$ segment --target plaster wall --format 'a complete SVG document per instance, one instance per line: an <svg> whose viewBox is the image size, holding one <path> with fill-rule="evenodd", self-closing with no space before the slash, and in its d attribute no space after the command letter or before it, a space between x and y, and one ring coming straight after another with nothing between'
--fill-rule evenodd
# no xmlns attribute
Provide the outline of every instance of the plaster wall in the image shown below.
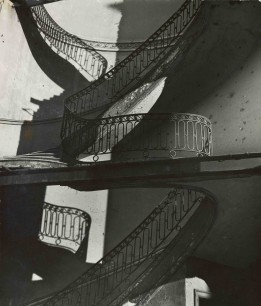
<svg viewBox="0 0 261 306"><path fill-rule="evenodd" d="M167 195L170 189L152 189L137 188L133 189L114 189L109 191L108 200L108 211L106 229L105 252L110 251L114 247L122 240L137 226L144 220L147 216Z"/></svg>
<svg viewBox="0 0 261 306"><path fill-rule="evenodd" d="M20 140L21 124L10 124L10 122L6 123L5 121L2 121L0 126L1 126L0 130L1 146L1 151L0 156L9 156L16 155L18 147Z"/></svg>
<svg viewBox="0 0 261 306"><path fill-rule="evenodd" d="M88 85L89 81L85 79L77 67L58 56L55 49L51 49L41 36L22 8L14 8L7 2L3 2L0 15L1 37L0 62L1 72L1 91L0 95L1 103L0 109L2 118L25 120L55 118L62 114L64 98L82 88ZM126 56L151 34L184 2L180 0L175 1L165 0L163 4L162 1L118 1L112 0L103 2L94 0L86 2L87 1L78 0L77 4L73 1L52 3L45 6L58 24L66 30L86 39L115 43L124 42L128 43L133 41L137 44L119 53L117 46L100 49L96 45L97 50L107 59L107 69L111 68ZM72 9L76 5L79 9Z"/></svg>
<svg viewBox="0 0 261 306"><path fill-rule="evenodd" d="M18 8L17 11L6 3L4 3L1 12L2 35L6 48L2 49L1 59L3 74L3 87L1 104L3 109L2 115L5 119L1 120L1 136L2 148L1 152L2 156L22 154L57 146L59 142L60 120L48 120L61 115L63 100L65 96L79 88L83 84L87 83L74 67L63 59L57 56L43 40L28 18L23 10ZM103 256L104 230L106 218L107 192L80 193L69 188L53 187L47 187L45 200L57 205L77 207L86 211L91 215L92 221L88 249L87 262L95 262ZM151 108L151 103L142 101L138 108L144 111ZM110 58L116 59L116 52L110 52ZM35 121L35 119L47 119L43 121ZM33 121L20 121L19 119ZM111 32L107 30L107 34Z"/></svg>
<svg viewBox="0 0 261 306"><path fill-rule="evenodd" d="M260 2L231 2L209 1L207 5L207 22L204 30L199 38L195 40L188 52L184 53L181 63L168 73L164 89L153 110L159 112L183 112L194 113L206 116L211 120L213 127L214 155L260 151L261 108L259 100L260 94L261 56L260 26L261 6Z"/></svg>
<svg viewBox="0 0 261 306"><path fill-rule="evenodd" d="M163 90L154 109L161 112L179 111L199 113L208 117L214 122L214 154L226 154L260 150L259 142L260 134L260 106L258 100L259 90L258 80L261 72L259 31L260 25L260 5L251 3L231 5L227 3L223 5L216 3L209 11L209 23L205 31L188 53L184 57L184 61L179 67L169 71ZM107 195L107 191L94 193L79 193L73 190L59 187L48 187L45 200L57 205L76 205L80 208L89 211L93 219L92 226L102 225L95 228L97 233L90 234L89 248L89 261L95 261L103 255L103 242L106 214L108 209L108 218L106 232L105 252L109 250L128 234L161 200L168 193L163 189L135 189L113 190ZM246 267L258 258L258 250L254 249L255 242L253 233L257 227L255 218L259 213L259 193L253 200L251 196L251 209L247 209L248 196L258 189L259 183L248 182L244 187L231 181L216 186L215 182L204 187L219 195L222 204L219 208L220 218L211 236L198 254L207 258ZM25 106L32 107L31 102L32 95L36 100L50 99L50 88L53 94L61 95L61 87L51 81L33 60L28 47L24 41L17 45L22 47L14 52L16 56L10 55L12 60L8 59L7 51L3 54L4 62L12 64L24 51L23 60L29 58L27 66L15 64L19 69L15 74L4 67L7 72L5 82L10 82L14 75L20 78L20 89L16 91L16 85L4 84L3 88L12 88L3 99L10 108L6 110L6 116L23 119L28 119L28 113L25 118L15 110ZM10 14L11 20L15 20L16 24L14 31L20 38L23 34L14 13L9 8L5 8L5 14ZM39 116L49 116L48 110L52 104L47 102L47 106ZM14 43L4 24L4 33L9 39L10 44L8 50ZM32 93L25 90L29 87L39 89ZM10 104L10 101L21 101L21 104ZM239 223L247 220L243 229ZM43 80L45 87L38 86ZM68 75L63 79L71 80ZM236 255L237 263L233 262ZM25 91L20 90L24 85ZM107 197L109 202L107 210Z"/></svg>
<svg viewBox="0 0 261 306"><path fill-rule="evenodd" d="M229 179L221 181L213 181L192 184L207 190L214 195L216 202L216 209L217 213L212 228L196 250L195 256L211 261L222 264L251 271L254 275L260 267L261 252L260 251L260 218L261 214L260 209L260 179L256 178L247 178L243 179ZM136 227L167 194L169 190L168 188L134 188L130 189L114 189L109 191L108 212L106 231L105 251L107 252L123 239Z"/></svg>
<svg viewBox="0 0 261 306"><path fill-rule="evenodd" d="M260 206L260 190L259 186L260 182L260 178L247 178L243 179L229 179L221 181L211 181L195 185L203 187L215 195L217 202L217 215L213 227L195 253L196 256L215 262L238 268L248 269L254 274L260 267L261 252L260 247L260 233L261 229L259 220L261 215Z"/></svg>
<svg viewBox="0 0 261 306"><path fill-rule="evenodd" d="M200 17L205 19L205 27L201 33L201 24L196 23L187 31L186 36L196 35L194 41L185 51L177 52L177 57L167 71L163 73L164 80L160 92L156 93L158 88L151 90L150 95L145 95L141 98L151 101L152 112L182 112L203 115L212 121L214 155L230 154L260 151L260 147L261 107L259 102L260 90L259 82L261 71L261 48L259 35L261 7L259 2L226 2L212 1L207 3L204 15ZM118 110L120 114L131 113L151 109L135 106L131 109L122 106L126 101L119 105L115 104L107 113L113 116Z"/></svg>
<svg viewBox="0 0 261 306"><path fill-rule="evenodd" d="M35 100L39 101L48 100L55 95L59 95L63 92L63 88L57 84L46 75L32 55L24 34L15 9L13 8L5 1L2 6L0 14L0 35L1 39L0 58L0 67L1 71L0 80L1 87L0 96L1 102L0 109L2 118L21 120L31 120L35 112L39 109L39 104L32 102Z"/></svg>
<svg viewBox="0 0 261 306"><path fill-rule="evenodd" d="M18 154L24 154L56 147L60 144L60 135L61 119L48 120L44 121L24 121L16 120L0 119L0 133L1 145L0 156L14 156Z"/></svg>
<svg viewBox="0 0 261 306"><path fill-rule="evenodd" d="M235 305L254 306L259 304L260 298L260 279L256 278L242 270L237 269L192 257L186 262L186 279L185 283L186 299L186 306L197 306L201 305L214 306L222 305L226 306Z"/></svg>
<svg viewBox="0 0 261 306"><path fill-rule="evenodd" d="M191 47L189 51L182 55L182 60L179 65L173 65L166 75L166 80L161 94L152 111L163 112L181 112L196 113L208 117L213 124L214 155L250 152L260 152L261 107L259 102L260 90L259 82L261 71L260 32L261 3L253 2L232 3L216 1L208 5L207 23L204 31ZM210 191L217 199L218 205L217 209L218 213L217 220L212 230L198 250L197 255L212 261L252 270L260 261L259 235L260 229L258 222L260 214L259 203L259 180L246 179L241 181L233 180L226 180L222 182L211 182L199 185ZM108 217L106 233L106 252L130 232L149 212L160 200L163 190L151 189L111 190L109 196Z"/></svg>
<svg viewBox="0 0 261 306"><path fill-rule="evenodd" d="M125 0L92 0L88 1L80 0L67 0L66 4L63 2L58 2L50 4L46 7L51 16L57 16L56 22L66 30L80 37L91 41L115 43L134 42L144 41L180 7L184 0Z"/></svg>

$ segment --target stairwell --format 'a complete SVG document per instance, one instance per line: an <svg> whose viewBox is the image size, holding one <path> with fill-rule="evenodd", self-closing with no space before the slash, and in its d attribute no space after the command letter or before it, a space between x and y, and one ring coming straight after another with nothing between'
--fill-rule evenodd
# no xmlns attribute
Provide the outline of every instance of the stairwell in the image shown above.
<svg viewBox="0 0 261 306"><path fill-rule="evenodd" d="M77 157L82 153L93 156L93 162L98 162L99 155L107 153L124 152L140 151L145 159L153 158L152 151L167 151L167 156L160 157L156 153L155 158L171 158L184 157L183 152L190 152L194 156L212 155L212 134L210 121L201 116L188 114L126 114L137 101L137 88L143 84L144 80L157 78L165 67L174 62L177 57L180 37L184 35L185 31L193 22L200 10L202 4L202 0L184 1L181 8L136 50L106 74L103 59L81 40L65 31L54 22L42 6L31 8L37 25L49 46L53 48L67 60L74 63L97 81L66 99L61 132L62 146L58 148L15 156L4 160L11 163L35 162L37 168L41 162L63 167L69 162L76 162ZM215 201L206 191L186 186L176 186L151 214L128 236L115 248L73 282L63 289L31 302L23 301L23 305L120 305L132 300L138 305L146 305L153 295L150 290L167 282L185 262L186 258L190 256L211 227L215 216ZM173 124L173 130L167 127L167 132L158 129L166 124L164 120ZM122 101L127 104L120 111L122 116L109 117L122 107ZM101 113L96 119L90 119L94 112ZM154 40L161 40L161 45L155 48ZM170 140L169 132L174 135L175 139ZM152 86L147 86L145 90L146 94ZM134 139L139 138L137 147ZM152 136L148 134L154 129ZM89 61L89 55L94 58ZM142 98L145 92L141 90Z"/></svg>

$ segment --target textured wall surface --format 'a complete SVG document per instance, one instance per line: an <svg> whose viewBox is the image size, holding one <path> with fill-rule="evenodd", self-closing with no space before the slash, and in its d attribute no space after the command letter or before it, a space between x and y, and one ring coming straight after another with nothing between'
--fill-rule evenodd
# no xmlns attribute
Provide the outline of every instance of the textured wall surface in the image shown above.
<svg viewBox="0 0 261 306"><path fill-rule="evenodd" d="M67 0L66 5L62 2L53 3L46 6L51 16L57 16L57 22L65 29L84 39L103 42L119 43L123 42L144 41L150 35L177 10L184 1L182 0L147 0L143 1L139 0L92 0L88 1L80 0Z"/></svg>
<svg viewBox="0 0 261 306"><path fill-rule="evenodd" d="M191 48L180 54L179 62L174 64L157 79L159 85L139 104L131 109L131 113L151 110L161 112L183 112L196 113L208 117L213 124L214 155L260 151L261 108L260 104L261 46L260 34L261 18L261 5L256 2L235 2L211 1L204 16L206 24L204 30L194 28L195 40ZM0 110L2 118L21 120L33 120L61 117L64 98L89 83L75 67L59 56L48 46L23 10L19 8L15 9L4 3L0 15L0 65L1 73ZM196 255L209 260L254 271L260 264L260 200L260 179L228 180L198 184L214 193L218 202L218 213L216 223L206 239L198 249ZM41 206L44 200L57 205L77 206L91 214L92 222L87 260L92 263L114 246L130 232L160 201L166 194L166 189L128 189L93 192L79 192L57 186L41 190L41 198L33 204ZM149 34L169 16L177 2L173 1L84 1L59 2L48 5L48 10L58 23L68 31L87 39L120 42L144 40ZM59 143L59 121L32 125L22 121L17 123L5 121L0 122L1 155L20 154L55 146ZM109 66L120 60L123 56L107 50ZM110 108L111 114L115 114L115 108Z"/></svg>

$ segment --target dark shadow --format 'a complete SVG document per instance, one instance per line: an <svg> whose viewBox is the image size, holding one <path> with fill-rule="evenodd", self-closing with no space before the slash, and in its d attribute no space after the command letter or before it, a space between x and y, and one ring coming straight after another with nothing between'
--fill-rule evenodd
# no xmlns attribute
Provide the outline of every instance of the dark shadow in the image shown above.
<svg viewBox="0 0 261 306"><path fill-rule="evenodd" d="M38 29L41 33L45 40L59 55L65 57L66 60L71 61L76 64L79 69L89 77L93 79L97 79L103 74L104 74L107 68L107 60L98 52L92 47L88 45L85 41L61 28L50 15L46 9L43 5L36 6L38 7L31 8L30 12L31 12L35 22L34 24Z"/></svg>
<svg viewBox="0 0 261 306"><path fill-rule="evenodd" d="M261 6L252 2L232 2L211 1L211 3L205 3L205 14L200 16L208 19L205 28L199 37L196 37L188 49L179 52L177 59L178 64L174 63L163 75L167 77L164 89L151 112L190 112L198 106L206 96L215 93L216 88L230 79L233 73L244 69L244 62L253 56L256 50L260 46ZM106 229L106 238L105 243L107 251L119 241L129 224L133 222L135 224L136 220L147 208L137 204L138 208L136 212L130 214L130 200L126 199L126 192L114 190L109 192ZM220 288L215 291L217 297L209 303L204 301L205 305L257 305L261 299L256 297L257 293L254 294L252 303L250 297L251 293L247 293L248 299L240 300L244 286L252 293L251 286L244 277L237 278L241 273L237 273L232 276L224 276L222 293ZM119 41L122 41L131 24L131 17L127 17L129 12L123 10L128 5L121 4L114 6L122 12L122 20L119 26ZM208 274L208 268L203 268L202 277ZM190 29L184 35L184 42L190 35ZM232 296L226 292L229 286L233 292ZM194 21L193 28L198 27L198 20ZM214 281L210 282L210 289L214 288ZM117 154L112 155L112 160L117 160ZM223 8L233 7L233 12ZM145 202L147 195L141 195ZM257 284L252 287L258 291ZM129 135L130 141L136 141ZM139 11L137 2L136 10ZM179 43L183 42L182 36ZM122 196L122 201L117 200ZM239 28L238 23L243 24ZM136 135L138 141L140 136ZM133 194L132 199L136 200ZM165 6L161 2L161 7ZM257 268L261 263L257 263ZM256 276L259 271L255 271ZM222 281L222 275L219 280ZM225 285L228 280L228 286Z"/></svg>
<svg viewBox="0 0 261 306"><path fill-rule="evenodd" d="M187 261L187 277L190 278L197 277L203 279L206 283L211 293L210 299L202 300L202 305L213 306L253 306L258 305L260 301L260 290L261 278L253 278L247 269L236 269L231 267L201 259L193 257Z"/></svg>
<svg viewBox="0 0 261 306"><path fill-rule="evenodd" d="M134 188L133 190L117 189L109 191L107 213L105 243L105 253L109 252L112 248L134 229L151 211L155 206L159 204L166 193L166 190L159 191L158 189L147 188L147 189ZM151 1L125 0L120 3L110 5L116 10L120 11L122 16L120 22L118 32L118 42L119 44L125 41L144 41L158 29L174 12L178 10L180 6L184 1ZM119 142L112 151L111 158L112 161L122 161L126 160L126 153L121 157L121 152L127 151L128 147L131 152L132 145L138 148L142 146L137 145L141 140L139 133L144 127L138 124L134 129ZM147 131L151 128L155 128L155 123L152 123L145 127ZM124 56L119 54L116 59L116 63L120 62ZM143 83L140 83L131 89L134 90ZM142 152L139 152L139 157L143 155ZM148 80L147 77L143 82ZM128 198L125 197L128 193Z"/></svg>
<svg viewBox="0 0 261 306"><path fill-rule="evenodd" d="M210 3L206 2L198 17L180 39L177 47L181 47L171 65L162 73L161 77L166 77L165 85L161 94L151 111L160 113L164 112L168 113L173 112L197 113L197 107L201 106L202 100L211 95L216 95L220 101L228 101L228 97L219 96L217 89L220 85L224 84L229 81L234 73L240 73L244 68L245 62L255 55L256 50L260 47L260 40L259 29L261 25L261 7L259 3L247 2L223 2L217 1ZM205 26L202 31L202 19L205 20ZM122 11L123 16L122 21L124 25L124 11ZM236 93L230 93L231 97ZM213 125L217 124L214 120ZM113 158L117 159L116 154ZM118 31L120 36L121 30ZM208 116L210 114L202 114ZM215 133L215 125L213 128Z"/></svg>
<svg viewBox="0 0 261 306"><path fill-rule="evenodd" d="M214 92L217 86L228 81L233 73L241 69L244 62L253 55L258 44L259 30L261 23L261 6L257 11L257 4L248 2L249 3L212 2L214 3L205 3L204 14L200 14L200 18L208 18L205 28L201 35L196 37L194 43L184 52L179 52L179 64L174 63L164 74L167 78L167 82L161 95L153 109L154 112L190 112L190 110L200 104L203 98ZM111 191L109 196L106 234L106 251L110 249L108 246L114 245L117 235L122 233L118 227L120 218L115 213L113 202L118 198L120 193L117 191ZM121 205L121 212L120 216L122 219L126 218L122 225L123 228L133 220L136 221L136 214L142 214L138 209L130 219L128 201L124 201L117 204ZM236 21L239 15L242 21L242 27L239 28ZM198 25L198 19L193 24L193 30L198 27L201 29L202 25ZM123 26L125 22L123 6L119 6L123 15L122 20ZM184 36L184 40L190 36L191 33L190 28ZM131 134L127 138L129 143L135 142ZM233 5L233 13L231 10L223 10ZM112 156L112 160L117 160L116 154ZM132 132L136 137L139 142L139 136ZM128 25L122 33L131 25L127 23ZM121 33L121 24L118 32ZM225 11L226 15L221 13ZM183 42L181 37L180 43ZM142 205L138 207L141 209Z"/></svg>
<svg viewBox="0 0 261 306"><path fill-rule="evenodd" d="M48 77L65 91L59 96L55 96L51 99L47 101L38 101L34 99L31 101L39 106L39 111L34 115L35 119L42 118L57 118L57 110L62 116L64 98L78 91L88 85L88 82L75 67L66 60L61 57L54 51L50 47L45 41L38 30L36 26L30 10L26 8L17 7L16 11L29 47L31 51L32 55L39 66L46 75Z"/></svg>
<svg viewBox="0 0 261 306"><path fill-rule="evenodd" d="M150 188L146 189L135 188L134 190L117 189L109 191L107 213L105 244L106 253L110 250L140 223L150 212L154 207L160 203L165 191L160 194L159 190ZM180 6L172 1L152 1L126 0L120 3L111 6L122 13L122 17L119 25L118 36L118 43L128 40L125 37L131 37L135 41L134 36L139 37L139 31L143 31L145 39L155 32ZM141 140L139 133L144 128L138 125L112 150L111 159L114 161L123 160L126 155L122 158L119 153L127 148L131 150L132 146L137 147L142 147L138 145ZM146 130L155 129L155 123L151 122ZM165 16L165 20L159 21L159 16ZM118 56L116 62L122 61L122 57ZM139 157L142 157L142 152L140 152ZM127 192L129 196L126 198Z"/></svg>
<svg viewBox="0 0 261 306"><path fill-rule="evenodd" d="M54 52L44 40L36 26L30 10L27 8L17 6L16 11L30 49L35 60L44 73L54 82L64 90L62 94L58 96L54 96L50 99L41 101L31 98L31 102L39 106L38 111L34 113L32 122L28 122L23 125L21 130L19 147L18 148L17 154L22 154L54 147L60 145L60 133L61 119L45 124L34 124L34 120L56 118L61 118L63 113L63 107L65 98L87 86L89 83L74 66ZM47 131L43 134L43 130Z"/></svg>
<svg viewBox="0 0 261 306"><path fill-rule="evenodd" d="M3 260L1 270L1 298L11 301L16 305L19 305L19 300L25 291L26 285L30 280L32 273L30 265L30 259L25 256L27 249L30 248L32 241L36 240L39 232L42 213L42 205L45 194L45 187L39 186L40 187L25 185L17 187L9 186L2 188L2 201L1 201L3 216L3 239L4 249ZM5 305L2 299L1 305Z"/></svg>
<svg viewBox="0 0 261 306"><path fill-rule="evenodd" d="M48 246L38 241L38 235L41 224L43 207L45 196L46 186L39 186L26 185L13 187L3 187L1 200L3 238L1 236L1 248L3 252L1 260L0 301L1 306L9 306L11 302L13 306L20 306L23 301L36 298L62 288L89 267L84 261L69 251ZM32 97L31 101L39 106L39 110L34 114L32 122L25 122L21 129L20 140L17 154L23 154L46 149L59 145L60 141L59 137L61 120L57 119L47 122L36 120L56 118L62 115L64 99L68 96L87 86L88 82L75 67L53 51L45 42L34 23L30 10L25 7L16 7L17 14L33 57L44 73L65 91L60 96L56 96L46 101L38 101ZM32 273L42 276L43 281L32 282Z"/></svg>
<svg viewBox="0 0 261 306"><path fill-rule="evenodd" d="M202 35L195 43L188 52L181 54L182 62L173 70L169 69L165 74L168 78L164 90L152 111L159 112L188 112L198 104L207 95L213 92L217 86L229 79L232 73L241 68L244 61L253 54L256 41L256 36L249 32L249 28L255 23L260 26L261 18L257 19L258 14L261 14L252 3L238 3L234 5L244 16L244 24L248 30L243 28L239 29L236 24L231 23L229 32L225 30L229 16L220 15L218 21L216 21L217 15L214 14L209 17L213 23L208 25ZM112 224L118 224L117 215L113 213L112 201L108 202L108 219L106 231L108 239L112 238L113 242L105 240L107 245L113 244L115 240L115 236L110 233ZM121 9L123 16L119 31L119 39L128 29L133 21L130 17L125 19L124 15L128 16L128 13L124 11L124 5ZM212 9L231 4L218 2L218 3L207 4L208 13L211 14ZM48 108L52 109L52 105L48 102L47 106L40 107L39 116L49 112ZM122 215L127 216L127 221L129 221L127 201L123 208ZM55 67L48 67L52 72L51 74L54 79L59 77L59 72L51 70ZM37 59L40 64L47 55L44 54L38 54ZM234 45L230 43L236 37L244 38L244 41L237 41ZM20 269L22 274L27 279L27 269L24 273L24 264ZM133 220L140 212L141 206L139 206L137 212L134 213ZM37 231L28 228L25 233L33 231L33 237ZM27 149L21 145L20 152L24 153ZM34 52L39 52L39 46L35 48L31 47ZM221 44L226 50L225 54L219 47ZM29 255L25 251L21 255L22 258ZM68 91L73 90L65 81L67 87ZM21 290L18 284L13 284L18 288L17 292ZM60 60L56 54L55 63ZM77 76L77 84L82 82ZM36 40L31 36L31 43ZM68 73L67 77L71 80L72 77ZM39 210L34 216L35 217L40 214ZM12 234L13 228L7 230ZM49 65L42 64L46 69ZM162 9L162 3L157 7ZM116 228L117 232L120 232L119 227ZM139 11L137 5L135 10ZM113 197L119 196L115 193ZM39 198L39 203L43 200ZM18 251L18 259L20 255ZM18 268L20 264L16 264ZM205 58L209 59L207 62Z"/></svg>
<svg viewBox="0 0 261 306"><path fill-rule="evenodd" d="M244 62L253 56L256 50L260 45L260 40L258 32L261 25L261 6L252 2L226 2L214 1L210 3L206 2L204 8L207 18L207 22L204 30L200 36L191 46L185 54L179 54L182 59L179 64L175 69L171 69L166 73L167 78L164 89L152 111L155 112L187 112L197 107L205 97L214 93L217 87L230 79L233 73L244 69ZM198 25L194 23L194 28Z"/></svg>
<svg viewBox="0 0 261 306"><path fill-rule="evenodd" d="M113 4L109 5L116 10L120 11L122 16L120 22L118 32L118 37L117 41L119 44L123 42L143 42L161 26L174 12L176 12L185 0L179 0L175 1L167 0L153 0L149 1L131 0L125 0L120 3Z"/></svg>
<svg viewBox="0 0 261 306"><path fill-rule="evenodd" d="M92 264L85 264L86 255L88 232L86 237L75 254L68 250L57 247L50 246L38 240L38 235L40 231L42 220L43 205L45 194L45 186L37 186L26 185L17 187L10 186L2 188L1 201L1 206L2 218L1 257L0 300L1 306L7 306L12 300L12 305L17 306L26 301L41 297L61 289L88 269ZM32 281L32 277L33 273L41 277L42 281Z"/></svg>

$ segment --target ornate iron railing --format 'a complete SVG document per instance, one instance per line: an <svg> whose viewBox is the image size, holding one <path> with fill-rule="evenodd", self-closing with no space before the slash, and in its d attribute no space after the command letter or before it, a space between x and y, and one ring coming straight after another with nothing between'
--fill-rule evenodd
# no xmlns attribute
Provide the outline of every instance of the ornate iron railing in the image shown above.
<svg viewBox="0 0 261 306"><path fill-rule="evenodd" d="M87 246L91 219L88 213L76 208L59 206L53 205L45 202L43 206L43 210L41 228L38 235L39 240L51 246L54 246L66 249L71 251L79 256L84 260L86 259Z"/></svg>
<svg viewBox="0 0 261 306"><path fill-rule="evenodd" d="M58 54L62 53L65 57L66 60L71 60L79 66L80 70L84 71L95 80L105 73L107 67L107 63L106 59L93 48L87 45L85 41L74 35L66 31L57 24L52 18L48 12L43 5L39 5L30 8L32 15L35 20L39 30L43 35L44 39L48 41L51 47L55 48Z"/></svg>
<svg viewBox="0 0 261 306"><path fill-rule="evenodd" d="M183 113L177 114L159 113L136 114L89 120L78 117L66 112L66 123L65 127L68 137L62 141L64 151L74 156L84 151L85 154L92 156L94 161L98 161L100 155L104 154L113 153L113 157L118 158L124 157L124 159L157 158L172 158L190 156L209 156L212 152L212 129L211 122L203 116Z"/></svg>
<svg viewBox="0 0 261 306"><path fill-rule="evenodd" d="M62 127L61 134L62 139L65 139L69 133L67 120L77 120L76 117L69 117L68 114L82 114L99 107L113 103L130 91L136 85L150 72L152 68L159 64L160 60L170 51L174 41L177 40L180 35L190 23L201 7L203 0L186 0L179 10L172 15L161 27L125 59L86 88L69 97L65 101L65 114Z"/></svg>
<svg viewBox="0 0 261 306"><path fill-rule="evenodd" d="M120 98L122 92L126 93L131 83L139 81L142 74L150 65L155 64L162 53L165 54L166 48L172 44L175 39L181 34L199 10L203 0L186 0L179 10L172 15L163 25L133 52L126 58L96 81L86 88L69 97L65 102L66 107L73 113L82 113L102 105L115 101ZM161 44L155 47L155 40L161 40ZM104 87L100 85L104 83Z"/></svg>
<svg viewBox="0 0 261 306"><path fill-rule="evenodd" d="M189 232L194 216L200 216L204 211L208 211L209 215L204 215L202 219L207 221L201 228L194 222L193 232L198 229L201 240L212 223L214 215L214 209L209 210L205 204L209 203L212 208L214 203L212 197L193 187L183 187L179 186L170 191L168 195L139 226L110 252L85 273L63 290L55 294L51 298L45 297L45 302L40 302L36 305L49 305L47 306L62 305L70 306L79 305L114 305L118 305L132 294L152 272L153 274L153 280L156 281L155 277L162 277L161 273L154 273L160 262L164 264L164 258L166 258L169 266L164 268L170 270L175 265L179 265L184 259L185 254L189 248L195 248L198 238L194 233ZM179 256L173 262L173 257L175 245L179 245L180 252ZM182 234L187 227L189 239L182 240ZM34 305L33 302L28 305Z"/></svg>

